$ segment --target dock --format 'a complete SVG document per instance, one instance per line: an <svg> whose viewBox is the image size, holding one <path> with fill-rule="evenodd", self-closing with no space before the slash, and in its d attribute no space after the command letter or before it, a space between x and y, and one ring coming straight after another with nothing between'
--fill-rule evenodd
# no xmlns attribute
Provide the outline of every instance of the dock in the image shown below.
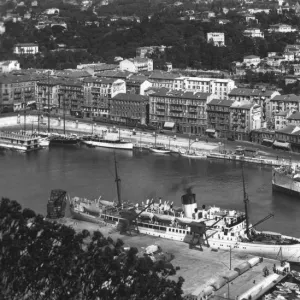
<svg viewBox="0 0 300 300"><path fill-rule="evenodd" d="M190 248L189 244L141 234L134 234L131 236L123 235L111 229L113 227L94 224L75 220L68 218L62 218L60 223L70 226L79 232L85 229L92 231L99 230L105 237L109 236L113 239L122 239L124 243L124 247L135 247L142 253L149 245L159 245L163 252L173 254L175 258L171 262L174 267L180 267L176 274L168 279L177 280L181 275L184 279L183 288L184 295L189 295L191 299L207 299L213 297L218 297L234 299L238 296L248 295L247 300L251 294L252 300L256 300L257 291L264 293L284 278L284 275L276 274L272 271L274 264L280 269L280 261L264 258L263 260L236 277L216 290L211 284L223 274L227 275L242 264L254 258L252 255L220 250L216 251L206 247L201 251L197 248ZM270 275L264 278L264 268L268 268ZM229 298L228 295L228 285L229 287ZM263 286L258 285L263 282ZM266 282L267 278L271 279ZM272 278L276 275L276 279ZM242 300L242 298L237 299Z"/></svg>
<svg viewBox="0 0 300 300"><path fill-rule="evenodd" d="M225 154L214 152L212 152L207 155L207 158L212 159L222 159L231 161L244 162L262 165L273 166L288 166L292 163L288 160L282 160L284 159L278 160L273 159L258 157L260 158L254 157L249 157L241 155L231 154Z"/></svg>

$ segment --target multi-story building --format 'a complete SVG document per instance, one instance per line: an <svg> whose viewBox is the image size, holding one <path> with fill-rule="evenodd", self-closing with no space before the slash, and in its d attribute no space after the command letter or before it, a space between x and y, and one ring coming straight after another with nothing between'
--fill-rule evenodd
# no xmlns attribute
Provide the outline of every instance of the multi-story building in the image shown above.
<svg viewBox="0 0 300 300"><path fill-rule="evenodd" d="M230 129L230 107L233 103L235 101L228 100L212 99L211 101L207 103L207 127L206 131L207 133L215 135L222 138L227 137Z"/></svg>
<svg viewBox="0 0 300 300"><path fill-rule="evenodd" d="M290 25L286 24L273 24L275 25L270 25L270 27L269 32L274 33L286 33L295 32L296 30L296 28L294 28Z"/></svg>
<svg viewBox="0 0 300 300"><path fill-rule="evenodd" d="M13 49L14 54L20 55L24 55L33 54L33 55L39 52L39 49L37 44L31 43L19 43L14 46L14 51Z"/></svg>
<svg viewBox="0 0 300 300"><path fill-rule="evenodd" d="M239 88L234 88L228 95L230 100L239 101L247 100L251 102L251 103L255 103L261 106L262 108L262 121L268 120L271 119L270 110L270 100L276 96L281 94L277 91L273 90L261 89Z"/></svg>
<svg viewBox="0 0 300 300"><path fill-rule="evenodd" d="M41 78L41 76L30 76L26 75L22 76L8 75L0 76L0 111L14 111L21 110L28 106L36 101L36 84Z"/></svg>
<svg viewBox="0 0 300 300"><path fill-rule="evenodd" d="M143 58L135 57L137 58L127 59L126 59L120 62L120 70L125 71L125 70L134 73L136 73L144 71L153 71L153 60L148 58Z"/></svg>
<svg viewBox="0 0 300 300"><path fill-rule="evenodd" d="M84 108L85 103L84 94L84 90L82 82L77 80L71 80L67 79L69 80L61 80L58 93L58 107L61 112L63 112L63 110L66 114L77 115L81 115Z"/></svg>
<svg viewBox="0 0 300 300"><path fill-rule="evenodd" d="M260 29L256 28L250 28L248 29L247 29L243 32L244 36L252 38L264 38L264 34Z"/></svg>
<svg viewBox="0 0 300 300"><path fill-rule="evenodd" d="M290 149L295 152L300 152L300 127L296 125L287 125L287 126L281 129L276 130L275 133L275 139L276 139L275 143L279 144L281 148L286 148L286 150L290 150Z"/></svg>
<svg viewBox="0 0 300 300"><path fill-rule="evenodd" d="M20 70L20 65L18 61L16 60L10 60L8 61L0 61L0 73L8 73L14 70Z"/></svg>
<svg viewBox="0 0 300 300"><path fill-rule="evenodd" d="M207 33L207 42L209 43L213 43L214 46L225 46L225 35L224 33L216 32L211 32Z"/></svg>
<svg viewBox="0 0 300 300"><path fill-rule="evenodd" d="M136 57L144 58L151 54L155 51L159 51L159 52L163 53L167 47L163 45L159 46L150 46L138 47L136 50Z"/></svg>
<svg viewBox="0 0 300 300"><path fill-rule="evenodd" d="M239 140L250 140L250 133L252 130L256 130L261 128L261 118L262 110L260 105L251 103L250 101L245 100L241 101L236 101L231 105L230 110L230 133L233 138Z"/></svg>
<svg viewBox="0 0 300 300"><path fill-rule="evenodd" d="M107 118L109 117L109 107L110 103L109 101L119 93L126 93L126 85L125 81L120 79L106 78L88 78L83 81L85 102L84 107L85 116L90 117L99 116Z"/></svg>
<svg viewBox="0 0 300 300"><path fill-rule="evenodd" d="M149 97L147 96L134 94L120 93L110 99L110 116L111 120L121 122L127 125L131 125L136 126L138 123L143 124L149 124Z"/></svg>
<svg viewBox="0 0 300 300"><path fill-rule="evenodd" d="M278 130L283 128L286 127L287 123L287 118L289 114L289 111L281 111L274 114L274 126L275 130Z"/></svg>
<svg viewBox="0 0 300 300"><path fill-rule="evenodd" d="M291 125L300 126L300 112L298 111L291 111L287 117L286 119L287 121L287 125Z"/></svg>
<svg viewBox="0 0 300 300"><path fill-rule="evenodd" d="M228 95L231 91L231 90L235 88L235 82L230 79L211 78L189 77L179 77L174 80L173 88L177 90L184 90L194 92L202 92L212 94L217 98L224 99L228 99Z"/></svg>
<svg viewBox="0 0 300 300"><path fill-rule="evenodd" d="M136 75L138 76L132 76L128 79L126 81L126 92L129 94L134 94L145 95L145 91L152 86L152 83L148 80L146 79L147 77Z"/></svg>
<svg viewBox="0 0 300 300"><path fill-rule="evenodd" d="M37 88L36 99L38 109L43 110L43 109L47 109L53 107L60 107L59 98L60 84L61 80L51 78L47 78L47 79L39 81L37 84Z"/></svg>
<svg viewBox="0 0 300 300"><path fill-rule="evenodd" d="M153 87L157 87L160 88L165 87L163 88L173 89L174 87L174 81L177 77L178 79L178 74L175 74L162 71L153 71L149 77L149 81L151 82Z"/></svg>
<svg viewBox="0 0 300 300"><path fill-rule="evenodd" d="M288 94L284 95L278 95L274 97L270 100L270 106L268 106L268 108L267 115L271 117L271 121L274 125L275 119L275 114L279 112L292 110L299 111L299 107L300 97L295 95L296 94Z"/></svg>
<svg viewBox="0 0 300 300"><path fill-rule="evenodd" d="M172 124L176 129L177 131L186 133L199 134L205 134L207 123L207 117L206 106L208 102L212 100L214 96L209 93L193 92L171 90L164 88L162 88L149 95L149 113L150 123L155 126L162 128L165 126L165 122L168 122L168 125Z"/></svg>

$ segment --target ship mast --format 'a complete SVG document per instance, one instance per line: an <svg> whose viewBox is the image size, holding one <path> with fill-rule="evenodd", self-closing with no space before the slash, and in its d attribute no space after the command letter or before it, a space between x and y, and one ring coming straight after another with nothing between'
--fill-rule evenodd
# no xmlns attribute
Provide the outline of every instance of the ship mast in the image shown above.
<svg viewBox="0 0 300 300"><path fill-rule="evenodd" d="M246 223L246 234L249 239L249 223L248 206L249 201L248 196L248 194L246 192L245 183L243 167L243 163L242 165L242 174L243 188L244 200L243 200L245 205L245 209Z"/></svg>
<svg viewBox="0 0 300 300"><path fill-rule="evenodd" d="M120 208L122 204L120 189L120 183L121 179L118 176L117 164L115 152L114 153L115 172L115 177L116 175L115 180L117 189L118 205Z"/></svg>

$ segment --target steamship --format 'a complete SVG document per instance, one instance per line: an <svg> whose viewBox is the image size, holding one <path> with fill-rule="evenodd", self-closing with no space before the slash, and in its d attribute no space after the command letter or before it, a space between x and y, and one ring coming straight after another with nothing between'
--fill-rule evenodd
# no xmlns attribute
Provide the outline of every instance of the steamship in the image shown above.
<svg viewBox="0 0 300 300"><path fill-rule="evenodd" d="M243 180L244 199L245 211L241 212L234 210L226 210L213 206L208 208L204 205L198 209L195 193L194 195L189 188L186 194L181 197L182 207L173 207L173 203L169 204L165 202L156 203L152 200L147 200L145 204L130 204L122 203L120 195L120 179L117 172L116 161L115 162L116 183L118 199L118 203L106 201L101 203L99 200L91 201L78 198L79 197L70 198L70 207L73 218L90 222L99 223L104 223L111 226L120 231L136 230L140 233L162 238L190 243L193 247L200 247L205 246L215 249L229 250L274 259L280 258L290 262L300 262L300 239L278 233L266 231L256 231L255 226L274 216L271 214L253 225L249 223L248 210L248 198L245 188L244 176L242 176Z"/></svg>
<svg viewBox="0 0 300 300"><path fill-rule="evenodd" d="M274 191L279 191L288 194L298 196L300 195L300 168L297 166L282 166L273 168L272 187Z"/></svg>

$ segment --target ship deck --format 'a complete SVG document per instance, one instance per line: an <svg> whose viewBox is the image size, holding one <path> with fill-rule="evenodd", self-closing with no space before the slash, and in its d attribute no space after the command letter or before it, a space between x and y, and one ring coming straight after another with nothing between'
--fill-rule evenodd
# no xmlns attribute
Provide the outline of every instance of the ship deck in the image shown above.
<svg viewBox="0 0 300 300"><path fill-rule="evenodd" d="M104 236L109 236L115 240L118 238L123 239L125 246L137 247L139 251L143 251L148 246L154 244L158 244L164 252L172 253L175 257L172 261L172 265L180 267L176 275L171 279L176 279L181 275L185 280L183 287L184 294L199 294L207 284L208 280L214 278L219 274L225 274L229 271L230 265L230 255L229 251L213 251L205 246L203 246L203 252L199 249L190 249L189 244L155 237L146 235L138 235L134 234L131 236L125 235L121 235L110 226L99 227L99 225L71 219L65 218L61 221L66 225L73 227L77 231L81 231L86 228L91 231L100 230ZM237 278L229 284L229 291L230 299L234 299L251 288L263 279L263 269L267 266L271 275L274 263L279 266L279 262L265 258L262 263L252 268L242 275ZM231 252L231 268L232 270L241 263L253 257L254 256ZM214 294L217 296L228 298L228 285L226 285Z"/></svg>

